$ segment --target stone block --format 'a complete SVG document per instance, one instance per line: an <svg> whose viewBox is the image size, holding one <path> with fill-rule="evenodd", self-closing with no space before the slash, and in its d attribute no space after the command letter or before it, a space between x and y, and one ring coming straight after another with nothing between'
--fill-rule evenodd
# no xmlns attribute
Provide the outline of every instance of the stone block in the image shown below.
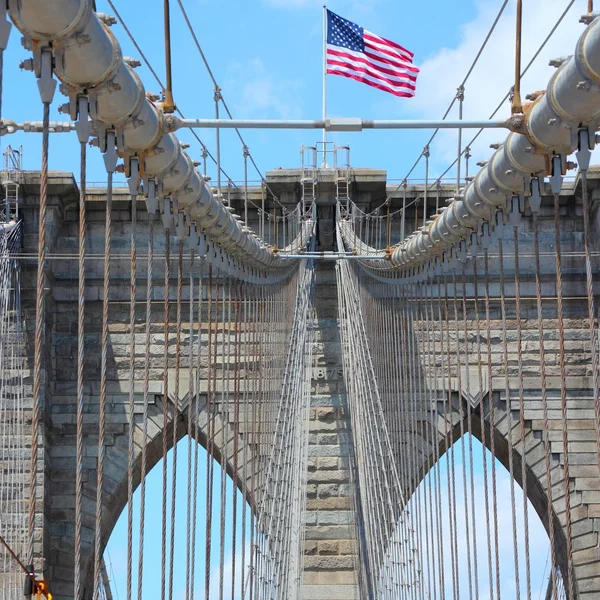
<svg viewBox="0 0 600 600"><path fill-rule="evenodd" d="M309 540L304 542L304 554L307 555L315 555L317 554L318 542L311 540Z"/></svg>
<svg viewBox="0 0 600 600"><path fill-rule="evenodd" d="M318 553L320 555L337 555L339 550L339 546L337 541L320 541L317 543Z"/></svg>
<svg viewBox="0 0 600 600"><path fill-rule="evenodd" d="M337 497L339 493L339 485L331 483L329 484L321 484L317 486L317 492L316 496L320 499L324 499L333 497Z"/></svg>
<svg viewBox="0 0 600 600"><path fill-rule="evenodd" d="M305 570L332 571L354 570L354 557L350 556L309 556L305 558L304 563Z"/></svg>
<svg viewBox="0 0 600 600"><path fill-rule="evenodd" d="M317 459L317 466L319 470L338 470L338 459L334 457L321 457ZM309 458L309 470L310 468L310 464L311 458Z"/></svg>

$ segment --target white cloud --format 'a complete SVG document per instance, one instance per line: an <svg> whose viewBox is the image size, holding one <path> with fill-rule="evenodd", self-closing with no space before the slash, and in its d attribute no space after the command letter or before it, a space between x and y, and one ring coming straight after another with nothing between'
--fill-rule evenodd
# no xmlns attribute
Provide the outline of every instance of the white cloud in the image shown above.
<svg viewBox="0 0 600 600"><path fill-rule="evenodd" d="M478 0L477 9L472 20L462 25L459 43L454 47L445 47L438 50L419 64L421 69L416 98L408 107L416 118L438 119L442 117L478 51L498 11L499 2L491 3L487 0ZM465 87L464 119L487 119L514 82L514 54L515 20L514 3L510 3ZM569 13L522 82L523 102L527 93L546 88L553 71L548 65L549 59L572 54L583 27L578 21L581 14L586 13L586 0L577 0ZM523 66L528 63L565 8L566 0L531 0L524 3ZM455 159L457 150L457 132L442 132L432 148L433 171L442 170ZM471 172L475 172L475 162L491 157L490 142L504 140L506 133L492 130L483 134L475 144ZM506 118L511 114L508 101L496 118ZM389 111L398 110L398 103L388 102ZM464 133L465 142L471 140L475 132ZM457 117L456 106L450 118ZM407 104L402 104L402 111L406 110Z"/></svg>
<svg viewBox="0 0 600 600"><path fill-rule="evenodd" d="M228 72L228 80L226 89L235 90L236 100L233 112L238 118L245 118L256 116L263 118L300 118L302 108L298 101L302 85L300 80L277 78L259 57L242 61L234 62L229 65Z"/></svg>

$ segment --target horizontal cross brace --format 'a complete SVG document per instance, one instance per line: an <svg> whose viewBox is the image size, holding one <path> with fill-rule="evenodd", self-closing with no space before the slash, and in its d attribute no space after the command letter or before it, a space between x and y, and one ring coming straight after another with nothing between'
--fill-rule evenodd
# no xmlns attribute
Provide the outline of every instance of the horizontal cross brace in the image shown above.
<svg viewBox="0 0 600 600"><path fill-rule="evenodd" d="M482 129L490 128L503 129L510 129L510 122L505 120L462 121L458 120L364 120L360 118L341 118L321 120L276 120L202 119L180 119L172 116L167 118L167 127L174 131L181 128L232 129L319 129L329 131L357 132L367 129Z"/></svg>

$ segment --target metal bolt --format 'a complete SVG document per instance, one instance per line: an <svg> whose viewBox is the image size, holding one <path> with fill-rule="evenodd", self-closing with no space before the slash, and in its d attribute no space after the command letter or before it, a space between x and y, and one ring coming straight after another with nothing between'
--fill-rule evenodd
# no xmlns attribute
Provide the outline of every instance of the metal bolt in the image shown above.
<svg viewBox="0 0 600 600"><path fill-rule="evenodd" d="M503 146L503 143L501 142L497 142L499 143L494 143L490 144L490 148L496 150L497 150Z"/></svg>
<svg viewBox="0 0 600 600"><path fill-rule="evenodd" d="M99 12L101 13L96 13L96 16L106 25L110 27L111 26L116 24L117 23L117 19L111 15L105 14L107 13L103 13Z"/></svg>
<svg viewBox="0 0 600 600"><path fill-rule="evenodd" d="M563 57L558 57L560 58L553 59L549 61L549 66L556 68L559 68L564 63L566 59Z"/></svg>
<svg viewBox="0 0 600 600"><path fill-rule="evenodd" d="M128 57L124 57L123 60L126 64L132 68L137 68L141 66L141 62L140 60Z"/></svg>
<svg viewBox="0 0 600 600"><path fill-rule="evenodd" d="M184 148L184 150L189 148L190 146L190 144L188 143L181 143L180 145L183 150Z"/></svg>
<svg viewBox="0 0 600 600"><path fill-rule="evenodd" d="M21 61L19 65L20 69L27 71L33 71L34 69L34 62L32 58L30 58L22 61Z"/></svg>
<svg viewBox="0 0 600 600"><path fill-rule="evenodd" d="M62 114L70 114L70 104L68 103L64 103L58 107L58 112Z"/></svg>

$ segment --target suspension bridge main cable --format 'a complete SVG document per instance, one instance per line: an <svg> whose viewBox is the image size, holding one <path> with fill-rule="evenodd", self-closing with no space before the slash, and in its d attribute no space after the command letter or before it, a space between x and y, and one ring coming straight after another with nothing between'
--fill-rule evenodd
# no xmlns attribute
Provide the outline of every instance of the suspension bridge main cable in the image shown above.
<svg viewBox="0 0 600 600"><path fill-rule="evenodd" d="M162 90L166 90L163 82L152 65L118 10L115 6L113 0L105 0L108 4L113 12L140 56L143 62L149 70L156 82ZM190 131L202 148L208 158L210 158L215 165L218 165L217 158L209 151L207 146L199 136L196 131L192 129ZM271 188L267 184L254 159L248 150L248 157L251 161L265 186L277 203L279 203L278 199ZM219 165L220 173L237 189L239 188L228 174L223 167ZM254 202L248 199L248 203L260 212L261 208ZM175 107L175 110L182 119L186 118L179 107ZM231 119L232 117L224 101L222 101ZM280 204L284 212L288 212L286 208ZM238 130L236 129L240 138L244 142Z"/></svg>
<svg viewBox="0 0 600 600"><path fill-rule="evenodd" d="M140 56L142 60L151 73L155 80L162 90L166 89L161 79L140 46L135 37L125 22L123 18L115 6L113 0L105 0L108 4L113 12ZM194 130L192 134L207 153L207 155L216 165L217 163L215 158L199 136ZM222 167L221 172L228 181L232 181L232 180ZM185 118L183 112L178 108L175 109L181 118Z"/></svg>

